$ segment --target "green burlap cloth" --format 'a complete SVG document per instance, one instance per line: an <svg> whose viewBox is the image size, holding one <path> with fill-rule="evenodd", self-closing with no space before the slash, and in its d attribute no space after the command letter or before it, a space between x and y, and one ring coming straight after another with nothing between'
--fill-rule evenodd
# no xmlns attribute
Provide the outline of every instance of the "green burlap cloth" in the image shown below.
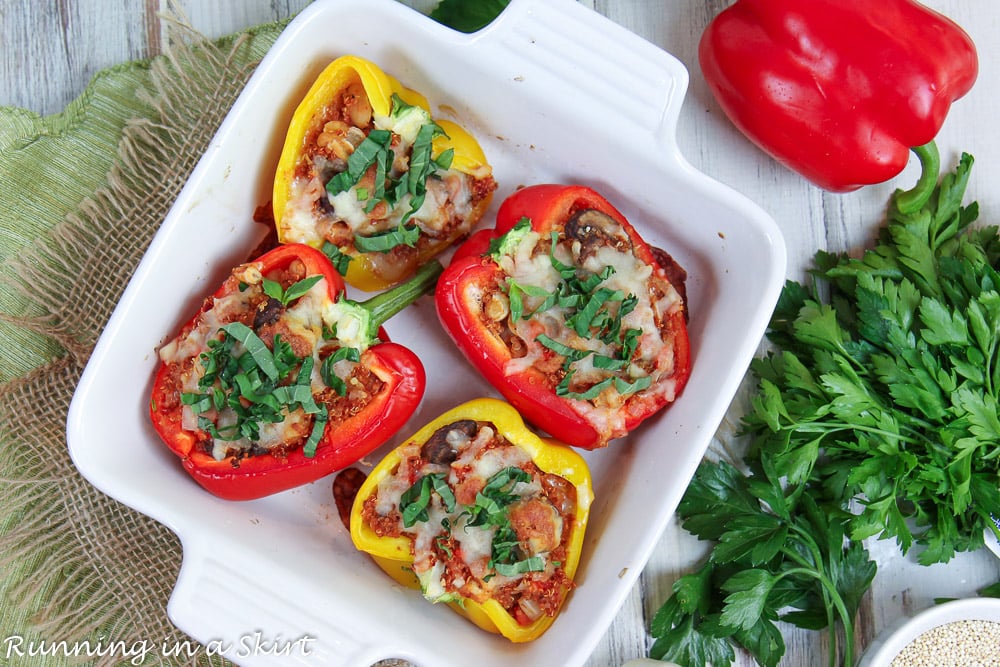
<svg viewBox="0 0 1000 667"><path fill-rule="evenodd" d="M0 290L0 573L0 664L70 664L82 661L50 656L18 659L9 647L20 638L22 648L38 642L182 642L188 639L168 622L165 607L180 565L181 544L167 528L101 494L78 474L67 453L65 427L68 405L91 350L147 246L189 174L253 70L285 25L277 22L217 41L203 40L175 24L166 55L109 69L96 76L85 92L62 113L44 118L20 109L0 107L0 253L3 257ZM120 653L110 658L81 660L87 664L127 664ZM148 662L177 662L151 653ZM199 662L211 662L201 651Z"/></svg>

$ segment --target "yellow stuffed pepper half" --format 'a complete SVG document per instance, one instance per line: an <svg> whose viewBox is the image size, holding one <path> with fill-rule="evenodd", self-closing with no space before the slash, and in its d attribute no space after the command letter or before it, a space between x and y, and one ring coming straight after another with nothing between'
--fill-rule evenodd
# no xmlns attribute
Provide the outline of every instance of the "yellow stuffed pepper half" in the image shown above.
<svg viewBox="0 0 1000 667"><path fill-rule="evenodd" d="M466 236L487 209L496 186L489 163L475 137L451 121L432 119L426 97L405 87L374 64L357 56L348 55L335 59L319 76L293 114L276 171L272 203L278 238L281 243L303 243L325 250L350 285L369 291L380 290L409 278L418 267Z"/></svg>
<svg viewBox="0 0 1000 667"><path fill-rule="evenodd" d="M526 427L518 412L504 401L483 398L470 401L443 414L390 453L374 469L363 484L352 506L350 529L353 542L395 580L408 587L419 589L430 602L443 602L481 628L520 643L534 640L549 628L573 587L593 495L590 472L583 458L567 446L538 436Z"/></svg>

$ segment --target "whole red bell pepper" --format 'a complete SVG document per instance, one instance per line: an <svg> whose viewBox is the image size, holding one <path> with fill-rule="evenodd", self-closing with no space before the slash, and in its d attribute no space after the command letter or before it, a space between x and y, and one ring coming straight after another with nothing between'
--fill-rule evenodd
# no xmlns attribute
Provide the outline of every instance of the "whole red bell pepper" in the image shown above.
<svg viewBox="0 0 1000 667"><path fill-rule="evenodd" d="M880 0L874 3L851 0L739 0L715 17L702 36L698 58L708 86L730 120L752 141L783 164L828 191L844 192L891 179L904 169L911 149L931 142L939 132L952 102L969 92L978 75L978 57L971 38L951 20L911 0Z"/></svg>
<svg viewBox="0 0 1000 667"><path fill-rule="evenodd" d="M678 397L689 376L691 361L683 298L654 251L615 207L594 190L583 186L546 184L526 187L509 196L499 208L495 229L480 230L460 247L439 280L434 296L440 321L465 356L528 421L566 444L589 449L601 447L629 432Z"/></svg>
<svg viewBox="0 0 1000 667"><path fill-rule="evenodd" d="M307 483L350 465L388 440L409 419L424 394L425 376L421 362L411 350L388 341L380 324L432 287L442 267L436 262L426 265L415 278L362 304L346 299L343 280L323 253L303 244L282 245L237 268L170 342L160 347L161 364L154 378L149 412L155 430L198 484L217 496L233 500L255 499Z"/></svg>

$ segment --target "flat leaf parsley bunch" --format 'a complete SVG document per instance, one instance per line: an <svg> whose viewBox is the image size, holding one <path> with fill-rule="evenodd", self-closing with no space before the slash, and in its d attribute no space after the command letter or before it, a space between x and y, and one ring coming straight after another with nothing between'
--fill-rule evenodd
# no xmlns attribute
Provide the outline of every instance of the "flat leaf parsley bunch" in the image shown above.
<svg viewBox="0 0 1000 667"><path fill-rule="evenodd" d="M858 259L818 252L810 288L791 281L785 286L767 333L775 349L751 365L759 384L743 427L750 440L746 475L727 463L703 463L677 510L686 529L703 539L717 542L703 567L675 582L674 592L652 621L653 655L688 666L731 663L734 643L748 650L761 665L775 666L785 652L777 620L812 629L831 628L831 665L837 664L837 626L843 629L842 664L853 665L853 618L877 570L861 543L871 537L895 539L903 553L918 544L921 564L945 563L957 553L982 547L984 528L997 529L989 515L1000 515L998 464L1000 455L1000 238L996 227L970 227L979 214L977 204L961 205L973 160L964 154L955 170L914 203L906 192L895 194L876 245Z"/></svg>

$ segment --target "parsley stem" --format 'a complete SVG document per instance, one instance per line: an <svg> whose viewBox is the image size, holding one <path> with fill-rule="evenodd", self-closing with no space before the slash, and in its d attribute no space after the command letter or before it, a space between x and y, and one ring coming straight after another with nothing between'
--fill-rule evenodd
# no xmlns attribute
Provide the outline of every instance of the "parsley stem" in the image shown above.
<svg viewBox="0 0 1000 667"><path fill-rule="evenodd" d="M933 139L925 145L910 148L920 161L922 172L915 186L908 191L896 191L894 199L897 210L904 215L911 215L919 211L927 202L934 192L940 172L940 159L939 152Z"/></svg>
<svg viewBox="0 0 1000 667"><path fill-rule="evenodd" d="M424 294L432 291L443 269L440 262L434 260L420 267L411 279L358 304L370 313L369 327L372 337L376 336L379 328L393 316L411 304Z"/></svg>
<svg viewBox="0 0 1000 667"><path fill-rule="evenodd" d="M814 572L817 579L822 583L826 579L821 575L825 564L820 548L811 534L796 523L792 522L789 527L800 538L800 543L806 547L812 558L811 563L798 550L786 546L781 550L789 559L798 563L809 572ZM836 659L837 653L836 646L837 642L835 621L830 593L825 583L821 588L827 620L827 625L830 630L829 636L830 648L828 659L830 667L836 667ZM846 666L853 663L845 662ZM834 594L839 596L834 588Z"/></svg>
<svg viewBox="0 0 1000 667"><path fill-rule="evenodd" d="M931 442L926 438L917 438L879 428L861 425L850 424L839 422L825 422L821 423L805 422L790 422L785 429L799 433L817 433L828 435L843 431L854 432L864 432L882 436L889 440L894 440L913 445Z"/></svg>
<svg viewBox="0 0 1000 667"><path fill-rule="evenodd" d="M844 654L843 665L853 665L853 649L854 641L853 618L851 618L844 602L832 581L821 572L811 567L802 567L798 568L792 568L781 573L779 578L797 574L815 578L823 587L825 594L829 594L829 599L835 607L841 619L844 630ZM836 665L836 635L835 628L831 625L830 639L831 647L829 659L831 666Z"/></svg>

